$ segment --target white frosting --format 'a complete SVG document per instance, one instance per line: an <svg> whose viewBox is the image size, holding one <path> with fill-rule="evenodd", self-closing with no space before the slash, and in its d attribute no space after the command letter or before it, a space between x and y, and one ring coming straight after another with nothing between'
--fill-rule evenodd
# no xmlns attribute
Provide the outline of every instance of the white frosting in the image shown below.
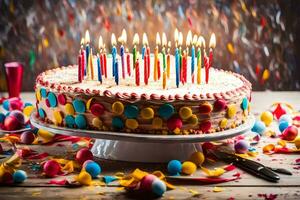
<svg viewBox="0 0 300 200"><path fill-rule="evenodd" d="M43 80L52 83L58 83L64 85L82 88L80 89L100 90L100 94L107 89L113 93L121 92L119 93L135 93L139 95L145 93L149 95L153 94L162 95L173 95L178 94L182 95L187 94L195 95L210 93L217 93L230 91L240 87L244 84L241 79L228 72L220 71L213 68L210 69L210 74L209 83L205 85L205 70L202 68L201 75L201 84L197 85L197 66L195 61L195 83L192 85L191 76L191 69L190 58L188 59L187 68L187 84L182 85L181 81L178 89L176 86L175 65L173 56L171 57L170 72L170 78L167 79L166 90L162 86L163 80L162 76L163 72L162 62L162 58L160 58L161 68L161 77L159 81L154 82L153 77L153 54L151 57L150 71L150 76L148 85L145 85L144 80L144 64L142 59L140 57L140 86L135 86L135 71L131 67L131 77L128 76L126 68L126 58L125 61L126 78L122 79L122 68L120 58L118 55L119 65L119 85L115 85L115 80L112 76L111 63L111 58L108 58L107 68L108 74L108 78L102 77L104 83L100 84L97 80L97 72L96 61L94 65L94 80L85 80L81 83L78 82L78 67L69 67L58 70L54 70L44 75ZM131 61L132 63L132 56Z"/></svg>

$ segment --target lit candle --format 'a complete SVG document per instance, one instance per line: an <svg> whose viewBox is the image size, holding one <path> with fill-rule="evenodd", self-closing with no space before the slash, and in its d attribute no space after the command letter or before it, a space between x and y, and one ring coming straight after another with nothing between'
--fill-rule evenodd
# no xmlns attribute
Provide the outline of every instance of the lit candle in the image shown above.
<svg viewBox="0 0 300 200"><path fill-rule="evenodd" d="M176 28L174 32L175 49L175 64L176 80L176 85L177 89L179 86L180 76L179 78L180 74L180 62L179 64L180 60L179 55L178 42L179 32L178 34L178 29Z"/></svg>
<svg viewBox="0 0 300 200"><path fill-rule="evenodd" d="M190 47L192 40L192 36L193 38L191 30L189 30L187 35L186 42L186 54L189 55L189 45Z"/></svg>
<svg viewBox="0 0 300 200"><path fill-rule="evenodd" d="M116 59L115 62L114 66L115 72L114 76L115 80L115 82L118 86L119 84L119 80L118 65L118 59Z"/></svg>
<svg viewBox="0 0 300 200"><path fill-rule="evenodd" d="M180 81L183 81L183 72L182 57L182 50L183 36L181 32L180 32L178 36L179 53L179 64L180 68L179 66L180 72Z"/></svg>
<svg viewBox="0 0 300 200"><path fill-rule="evenodd" d="M210 47L209 54L209 59L208 63L209 61L208 68L206 70L206 83L208 83L209 77L209 70L213 63L213 49L215 48L216 44L216 38L214 32L211 36L209 44L209 49Z"/></svg>
<svg viewBox="0 0 300 200"><path fill-rule="evenodd" d="M204 51L204 61L205 75L205 79L206 85L208 83L209 77L209 60L207 56L205 49Z"/></svg>
<svg viewBox="0 0 300 200"><path fill-rule="evenodd" d="M135 67L136 60L137 58L137 54L136 45L140 44L139 43L139 37L137 33L136 32L133 38L133 46L134 44L133 51L133 66Z"/></svg>
<svg viewBox="0 0 300 200"><path fill-rule="evenodd" d="M84 75L88 75L89 74L88 69L89 71L89 60L90 46L89 47L90 39L90 35L88 29L85 33L85 37L86 49L85 54L86 52L85 59L86 63L85 68Z"/></svg>
<svg viewBox="0 0 300 200"><path fill-rule="evenodd" d="M105 44L103 46L103 58L104 68L103 66L104 70L105 78L107 78L107 58Z"/></svg>
<svg viewBox="0 0 300 200"><path fill-rule="evenodd" d="M128 48L126 48L126 56L127 70L128 76L131 76L131 72L130 59L130 54Z"/></svg>
<svg viewBox="0 0 300 200"><path fill-rule="evenodd" d="M111 36L112 53L112 75L115 76L115 69L116 55L117 51L116 46L116 38L114 32Z"/></svg>
<svg viewBox="0 0 300 200"><path fill-rule="evenodd" d="M148 85L148 72L149 74L148 69L148 55L147 52L144 56L144 81L145 85Z"/></svg>
<svg viewBox="0 0 300 200"><path fill-rule="evenodd" d="M192 42L191 53L191 69L192 83L194 83L194 76L195 72L194 74L195 68L195 46L197 42L198 37L196 36L198 35L194 35Z"/></svg>
<svg viewBox="0 0 300 200"><path fill-rule="evenodd" d="M137 59L135 65L135 70L136 84L138 87L140 84L140 74L139 63L139 59Z"/></svg>
<svg viewBox="0 0 300 200"><path fill-rule="evenodd" d="M144 59L144 58L148 44L148 41L146 33L143 33L142 44L143 42L142 53L142 59Z"/></svg>
<svg viewBox="0 0 300 200"><path fill-rule="evenodd" d="M123 43L124 45L127 41L127 35L125 29L123 29L122 32L121 38L120 36L118 40L121 44L120 51L121 58L122 72L122 78L125 79L125 51Z"/></svg>
<svg viewBox="0 0 300 200"><path fill-rule="evenodd" d="M93 53L92 48L90 48L89 57L89 76L92 81L94 78L94 72L93 57Z"/></svg>
<svg viewBox="0 0 300 200"><path fill-rule="evenodd" d="M79 53L78 58L78 82L82 82L82 76L81 71L83 70L81 70L83 66L82 65L82 57L81 53Z"/></svg>
<svg viewBox="0 0 300 200"><path fill-rule="evenodd" d="M103 41L102 36L99 36L98 45L99 51L99 55L101 70L102 73L100 74L103 75L104 73L104 69L103 54Z"/></svg>
<svg viewBox="0 0 300 200"><path fill-rule="evenodd" d="M81 66L80 70L82 71L78 72L79 73L81 74L81 81L84 80L85 64L85 55L84 44L85 42L83 37L81 40L81 47L80 51L81 59Z"/></svg>
<svg viewBox="0 0 300 200"><path fill-rule="evenodd" d="M171 41L168 42L167 58L167 78L170 78L170 55Z"/></svg>
<svg viewBox="0 0 300 200"><path fill-rule="evenodd" d="M183 67L182 74L182 78L183 78L182 82L183 84L187 82L187 54L185 50L183 51L182 62L182 69Z"/></svg>
<svg viewBox="0 0 300 200"><path fill-rule="evenodd" d="M163 89L165 89L166 85L166 50L165 50L167 43L167 39L165 33L163 33L162 36L162 43L163 49L162 47L163 62Z"/></svg>
<svg viewBox="0 0 300 200"><path fill-rule="evenodd" d="M157 65L158 61L158 47L161 43L160 36L158 32L156 35L156 44L154 56L154 81L157 81L159 76L158 75L158 63Z"/></svg>
<svg viewBox="0 0 300 200"><path fill-rule="evenodd" d="M102 83L102 74L101 67L103 66L101 66L99 54L97 54L97 63L98 77L98 81Z"/></svg>
<svg viewBox="0 0 300 200"><path fill-rule="evenodd" d="M201 36L200 36L197 41L198 52L197 53L197 84L201 84L201 75L202 61L202 57L201 48L204 47L205 49L205 41L203 37Z"/></svg>
<svg viewBox="0 0 300 200"><path fill-rule="evenodd" d="M148 62L149 62L148 60L150 55L149 54L150 49L148 47L148 41L146 33L144 33L143 36L143 41L142 39L143 44L142 53L142 58L144 62L144 81L146 85L148 84L149 72Z"/></svg>

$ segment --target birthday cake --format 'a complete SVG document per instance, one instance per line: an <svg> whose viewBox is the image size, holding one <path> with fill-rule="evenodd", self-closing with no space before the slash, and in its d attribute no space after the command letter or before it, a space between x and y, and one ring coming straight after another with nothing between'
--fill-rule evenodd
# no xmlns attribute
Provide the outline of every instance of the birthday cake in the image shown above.
<svg viewBox="0 0 300 200"><path fill-rule="evenodd" d="M122 132L145 134L179 135L212 133L237 127L246 121L249 114L251 95L251 83L241 75L231 72L213 68L204 63L210 58L203 53L204 61L202 66L198 56L188 56L187 51L182 51L178 60L177 44L175 55L168 54L163 48L163 53L158 53L156 47L153 55L147 49L135 55L127 52L120 55L112 53L106 56L105 51L99 51L99 55L93 55L92 50L82 48L79 54L78 65L57 68L43 72L37 77L35 89L37 102L36 103L38 117L46 123L53 124L57 126L77 129ZM88 56L86 51L90 52Z"/></svg>

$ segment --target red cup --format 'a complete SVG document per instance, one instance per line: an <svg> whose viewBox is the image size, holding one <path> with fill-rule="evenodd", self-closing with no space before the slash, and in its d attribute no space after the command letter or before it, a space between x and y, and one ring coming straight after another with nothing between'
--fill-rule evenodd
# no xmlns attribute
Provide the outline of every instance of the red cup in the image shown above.
<svg viewBox="0 0 300 200"><path fill-rule="evenodd" d="M15 62L4 63L6 74L7 86L8 90L9 98L15 97L19 97L22 86L23 67L23 66L21 63Z"/></svg>

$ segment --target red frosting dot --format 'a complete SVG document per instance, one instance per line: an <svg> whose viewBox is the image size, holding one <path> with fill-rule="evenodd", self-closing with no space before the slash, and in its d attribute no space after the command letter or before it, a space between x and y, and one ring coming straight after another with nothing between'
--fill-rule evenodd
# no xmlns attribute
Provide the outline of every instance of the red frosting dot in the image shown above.
<svg viewBox="0 0 300 200"><path fill-rule="evenodd" d="M226 106L226 101L222 99L219 99L215 101L214 106L214 110L217 111L221 111L225 109L227 105Z"/></svg>
<svg viewBox="0 0 300 200"><path fill-rule="evenodd" d="M46 99L45 102L46 106L49 107L50 107L50 103L48 99Z"/></svg>
<svg viewBox="0 0 300 200"><path fill-rule="evenodd" d="M64 94L59 94L57 98L58 98L58 102L62 105L65 105L66 103L66 98Z"/></svg>
<svg viewBox="0 0 300 200"><path fill-rule="evenodd" d="M90 109L92 114L96 116L99 116L103 114L105 110L104 106L102 104L96 103L97 104L93 104Z"/></svg>
<svg viewBox="0 0 300 200"><path fill-rule="evenodd" d="M179 128L179 130L182 126L182 120L180 118L176 117L170 117L172 118L168 119L167 124L168 129L172 131L176 129L177 128Z"/></svg>
<svg viewBox="0 0 300 200"><path fill-rule="evenodd" d="M199 127L200 130L205 133L208 132L212 125L210 121L205 121L201 123Z"/></svg>

